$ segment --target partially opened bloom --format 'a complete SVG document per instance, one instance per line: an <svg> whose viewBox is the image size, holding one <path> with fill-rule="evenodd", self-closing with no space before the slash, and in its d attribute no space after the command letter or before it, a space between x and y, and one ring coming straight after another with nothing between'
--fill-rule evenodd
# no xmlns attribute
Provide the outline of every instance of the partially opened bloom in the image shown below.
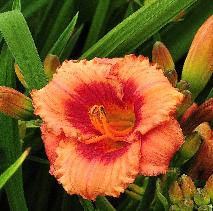
<svg viewBox="0 0 213 211"><path fill-rule="evenodd" d="M31 93L35 109L35 113L43 119L42 135L47 155L51 165L50 171L69 194L78 194L88 199L94 199L99 195L105 195L118 196L135 178L139 174L150 176L166 173L171 159L183 142L182 133L178 123L173 117L177 105L181 103L183 97L169 82L162 71L150 65L148 59L141 56L128 55L123 58L105 59L96 58L90 61L83 60L79 61L65 61L54 76L50 83L39 91L35 90Z"/></svg>

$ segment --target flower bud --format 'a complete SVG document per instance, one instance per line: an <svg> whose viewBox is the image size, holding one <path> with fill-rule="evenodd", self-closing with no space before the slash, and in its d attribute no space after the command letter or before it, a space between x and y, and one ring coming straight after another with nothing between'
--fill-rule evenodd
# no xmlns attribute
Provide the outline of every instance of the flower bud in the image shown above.
<svg viewBox="0 0 213 211"><path fill-rule="evenodd" d="M201 136L203 140L207 140L211 139L212 133L211 127L210 126L208 122L205 122L201 124L197 127L196 127L195 131L197 131L200 136Z"/></svg>
<svg viewBox="0 0 213 211"><path fill-rule="evenodd" d="M212 204L208 205L203 205L201 206L196 210L201 211L212 211L213 206L212 205Z"/></svg>
<svg viewBox="0 0 213 211"><path fill-rule="evenodd" d="M193 200L187 199L186 200L182 200L180 203L170 206L170 207L169 211L193 211L194 205L194 204Z"/></svg>
<svg viewBox="0 0 213 211"><path fill-rule="evenodd" d="M16 75L19 80L24 87L27 88L28 88L28 86L24 78L23 74L22 74L20 69L18 65L19 64L15 64L14 66Z"/></svg>
<svg viewBox="0 0 213 211"><path fill-rule="evenodd" d="M193 197L196 192L196 188L194 184L194 183L190 177L186 175L183 175L181 176L180 185L185 199L189 199L193 198Z"/></svg>
<svg viewBox="0 0 213 211"><path fill-rule="evenodd" d="M190 91L191 91L193 95L193 99L197 97L198 95L203 89L212 75L213 57L213 35L212 37L213 31L213 16L210 16L206 22L202 25L196 34L193 41L186 59L184 65L182 73L182 79L187 81L191 84Z"/></svg>
<svg viewBox="0 0 213 211"><path fill-rule="evenodd" d="M183 201L183 194L181 189L177 181L173 182L169 189L169 197L171 201L173 204L178 204L182 199Z"/></svg>
<svg viewBox="0 0 213 211"><path fill-rule="evenodd" d="M154 45L153 47L152 54L152 61L158 64L159 67L166 73L171 70L174 70L175 68L175 66L171 55L169 51L166 47L162 42L157 41Z"/></svg>
<svg viewBox="0 0 213 211"><path fill-rule="evenodd" d="M128 190L129 189L134 192L141 195L144 194L144 189L141 187L135 184L131 184L128 186Z"/></svg>
<svg viewBox="0 0 213 211"><path fill-rule="evenodd" d="M48 54L45 59L44 62L44 69L45 73L50 80L52 79L53 75L56 71L59 66L60 66L60 62L58 57L56 55Z"/></svg>
<svg viewBox="0 0 213 211"><path fill-rule="evenodd" d="M210 202L210 196L209 196L207 191L204 189L202 189L198 188L197 191L194 196L194 200L196 204L200 206L203 205L208 205Z"/></svg>
<svg viewBox="0 0 213 211"><path fill-rule="evenodd" d="M9 116L17 119L26 120L33 118L33 111L32 102L30 98L15 90L14 89L1 86L0 87L0 112L1 112Z"/></svg>
<svg viewBox="0 0 213 211"><path fill-rule="evenodd" d="M208 179L206 182L206 184L204 188L206 192L207 192L210 197L212 204L213 202L213 173Z"/></svg>
<svg viewBox="0 0 213 211"><path fill-rule="evenodd" d="M125 194L129 196L130 198L134 200L139 201L141 200L141 195L138 194L132 191L126 189L125 192Z"/></svg>
<svg viewBox="0 0 213 211"><path fill-rule="evenodd" d="M208 179L211 174L213 174L213 137L210 138L212 139L204 140L202 145L201 147L194 163L193 164L192 168L189 173L192 178L195 179L199 178L200 179Z"/></svg>

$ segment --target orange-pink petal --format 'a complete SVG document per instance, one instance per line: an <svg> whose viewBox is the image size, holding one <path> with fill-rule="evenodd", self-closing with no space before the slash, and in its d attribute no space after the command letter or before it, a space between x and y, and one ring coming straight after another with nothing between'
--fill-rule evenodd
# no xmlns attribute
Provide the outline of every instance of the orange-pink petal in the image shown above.
<svg viewBox="0 0 213 211"><path fill-rule="evenodd" d="M43 124L41 127L42 137L42 141L43 139L46 154L50 162L51 170L53 166L52 166L55 161L57 157L57 155L56 150L58 146L60 141L65 139L65 137L63 133L57 136L53 134L53 132L46 126L48 125Z"/></svg>
<svg viewBox="0 0 213 211"><path fill-rule="evenodd" d="M95 59L90 61L83 60L78 62L76 61L65 61L54 76L52 81L46 86L40 90L35 90L31 93L35 110L35 114L39 115L48 126L48 127L53 129L54 133L58 135L63 131L66 136L77 136L80 134L89 137L97 132L92 127L88 114L89 108L96 104L100 104L116 101L120 101L119 96L120 89L118 84L110 79L106 79L106 75L112 65L105 62L97 62L100 61Z"/></svg>
<svg viewBox="0 0 213 211"><path fill-rule="evenodd" d="M183 143L184 140L183 137L181 129L177 121L172 119L166 122L165 122L147 133L147 134L142 137L141 153L140 168L140 173L147 176L154 176L160 174L165 174L168 169L171 160L174 155L178 150Z"/></svg>
<svg viewBox="0 0 213 211"><path fill-rule="evenodd" d="M125 56L123 60L119 62L119 72L121 80L125 82L127 88L126 98L129 98L135 100L136 130L136 131L140 131L141 134L144 134L153 128L161 123L170 119L170 116L176 112L176 107L181 103L183 99L183 95L174 88L172 86L164 75L162 71L154 66L150 65L149 60L141 56L137 57L133 55ZM134 84L133 89L129 89L130 86L127 85L132 83Z"/></svg>
<svg viewBox="0 0 213 211"><path fill-rule="evenodd" d="M128 185L133 182L139 171L140 147L141 142L137 141L132 144L126 144L126 146L116 150L112 151L106 151L102 149L101 145L95 144L85 145L85 144L73 141L60 142L59 146L57 149L57 154L58 156L54 164L55 171L53 173L57 179L63 186L66 191L70 194L77 194L87 199L95 200L96 197L102 195L107 195L117 197L123 192Z"/></svg>

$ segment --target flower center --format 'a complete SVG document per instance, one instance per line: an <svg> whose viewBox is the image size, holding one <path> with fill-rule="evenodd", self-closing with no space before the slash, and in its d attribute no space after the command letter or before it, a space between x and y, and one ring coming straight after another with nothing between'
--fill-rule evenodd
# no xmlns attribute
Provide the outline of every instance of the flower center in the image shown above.
<svg viewBox="0 0 213 211"><path fill-rule="evenodd" d="M102 135L93 137L84 141L88 144L93 143L95 143L107 138L112 140L113 141L124 141L123 137L129 134L132 130L134 126L134 124L135 118L133 112L118 112L112 113L108 115L107 114L103 105L95 105L90 108L89 112L89 116L92 124Z"/></svg>

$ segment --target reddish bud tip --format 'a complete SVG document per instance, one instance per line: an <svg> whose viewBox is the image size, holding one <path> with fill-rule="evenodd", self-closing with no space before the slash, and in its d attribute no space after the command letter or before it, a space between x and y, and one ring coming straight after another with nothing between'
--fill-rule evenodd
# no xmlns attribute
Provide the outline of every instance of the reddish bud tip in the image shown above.
<svg viewBox="0 0 213 211"><path fill-rule="evenodd" d="M160 68L166 73L171 70L174 70L175 68L175 66L171 55L169 51L166 47L162 42L157 41L154 45L153 47L152 54L152 61L158 64L159 68Z"/></svg>
<svg viewBox="0 0 213 211"><path fill-rule="evenodd" d="M11 117L18 119L24 120L28 120L32 118L33 116L33 111L32 102L30 98L15 90L14 89L1 86L0 87L0 112L1 112Z"/></svg>
<svg viewBox="0 0 213 211"><path fill-rule="evenodd" d="M45 74L47 75L48 79L52 79L53 75L56 71L59 66L60 68L60 63L59 58L55 55L50 54L48 55L47 55L44 61L44 66Z"/></svg>

